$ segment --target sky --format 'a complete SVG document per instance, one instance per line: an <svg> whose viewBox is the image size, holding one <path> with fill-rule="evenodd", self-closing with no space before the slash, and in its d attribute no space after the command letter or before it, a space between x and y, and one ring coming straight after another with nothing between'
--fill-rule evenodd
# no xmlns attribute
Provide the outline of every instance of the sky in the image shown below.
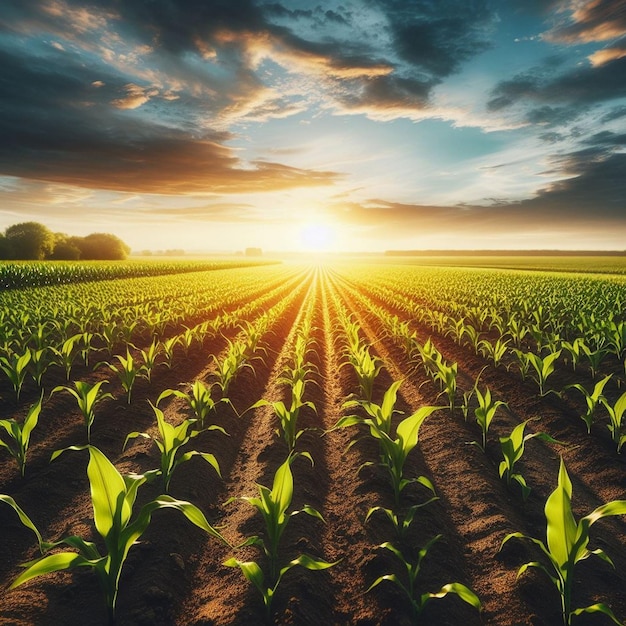
<svg viewBox="0 0 626 626"><path fill-rule="evenodd" d="M37 221L58 232L81 236L94 232L114 233L136 250L233 251L252 246L279 251L379 252L391 249L626 249L626 0L209 0L0 0L0 231L18 222Z"/></svg>

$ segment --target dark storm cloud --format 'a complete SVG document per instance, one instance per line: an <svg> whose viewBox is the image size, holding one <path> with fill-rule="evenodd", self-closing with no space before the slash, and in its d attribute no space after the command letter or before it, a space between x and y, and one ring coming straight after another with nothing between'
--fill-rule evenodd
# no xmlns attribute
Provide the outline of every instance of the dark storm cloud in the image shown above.
<svg viewBox="0 0 626 626"><path fill-rule="evenodd" d="M417 70L421 70L434 79L442 79L457 71L463 62L490 47L488 35L495 16L486 2L472 2L454 1L443 3L434 3L429 0L420 0L409 3L399 0L377 0L377 4L386 12L390 22L396 53Z"/></svg>
<svg viewBox="0 0 626 626"><path fill-rule="evenodd" d="M560 219L582 224L586 222L605 221L623 223L626 206L626 178L623 174L626 170L626 153L612 153L600 147L587 148L562 157L556 165L559 172L568 173L571 177L554 183L539 191L536 197L521 204L522 208L527 209L530 215L544 215L548 219L553 218L556 222Z"/></svg>
<svg viewBox="0 0 626 626"><path fill-rule="evenodd" d="M489 110L497 111L525 101L552 103L570 103L584 111L587 106L626 96L626 58L620 58L595 67L591 66L580 67L549 78L529 73L521 74L510 80L500 82L494 89L487 104Z"/></svg>
<svg viewBox="0 0 626 626"><path fill-rule="evenodd" d="M334 219L356 225L375 227L378 235L397 233L400 228L405 235L413 231L421 235L444 232L455 234L463 233L466 237L487 232L504 234L528 230L529 226L540 224L542 229L584 230L600 224L623 229L626 192L626 153L609 153L602 148L594 147L564 156L554 164L558 171L570 174L570 178L551 184L531 199L517 202L508 202L504 199L492 199L489 206L478 205L438 206L396 203L374 198L366 203L337 203L329 209Z"/></svg>

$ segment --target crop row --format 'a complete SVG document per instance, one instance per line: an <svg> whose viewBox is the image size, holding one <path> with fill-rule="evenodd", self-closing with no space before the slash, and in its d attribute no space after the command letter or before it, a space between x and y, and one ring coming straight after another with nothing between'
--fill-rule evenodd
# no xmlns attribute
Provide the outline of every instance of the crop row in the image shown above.
<svg viewBox="0 0 626 626"><path fill-rule="evenodd" d="M53 261L39 262L4 262L0 264L0 289L20 289L50 285L70 284L74 283L156 276L173 275L190 272L198 272L246 267L251 267L272 263L268 261L240 260L206 261L137 261L57 262Z"/></svg>

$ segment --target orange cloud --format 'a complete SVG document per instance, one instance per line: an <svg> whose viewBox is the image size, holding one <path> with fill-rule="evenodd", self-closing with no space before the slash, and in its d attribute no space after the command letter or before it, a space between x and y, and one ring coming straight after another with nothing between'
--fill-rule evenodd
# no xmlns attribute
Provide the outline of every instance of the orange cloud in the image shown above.
<svg viewBox="0 0 626 626"><path fill-rule="evenodd" d="M597 51L588 57L591 63L594 67L602 65L611 61L626 57L626 47L614 47L612 48L608 48Z"/></svg>

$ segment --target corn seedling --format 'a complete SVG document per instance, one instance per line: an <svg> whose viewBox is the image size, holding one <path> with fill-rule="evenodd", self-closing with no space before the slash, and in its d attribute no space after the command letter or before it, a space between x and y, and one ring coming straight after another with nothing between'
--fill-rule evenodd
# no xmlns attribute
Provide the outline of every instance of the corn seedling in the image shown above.
<svg viewBox="0 0 626 626"><path fill-rule="evenodd" d="M435 378L439 379L443 388L442 395L444 392L447 396L450 409L452 413L454 412L457 387L457 382L458 366L456 362L451 365L448 365L444 363L439 363L439 368Z"/></svg>
<svg viewBox="0 0 626 626"><path fill-rule="evenodd" d="M499 367L503 358L506 354L509 341L504 340L504 342L501 337L496 340L497 341L493 344L485 338L479 342L479 348L485 358L489 358L493 363L495 368Z"/></svg>
<svg viewBox="0 0 626 626"><path fill-rule="evenodd" d="M32 378L40 389L41 388L43 376L47 370L50 364L48 357L48 348L30 348L31 356L30 362Z"/></svg>
<svg viewBox="0 0 626 626"><path fill-rule="evenodd" d="M102 391L102 385L108 384L108 380L102 380L93 384L82 381L74 381L75 389L65 386L58 386L53 389L50 395L60 391L67 391L76 399L78 407L82 414L87 432L87 441L90 442L90 438L91 428L95 419L95 407L103 400L108 398L113 399L112 394Z"/></svg>
<svg viewBox="0 0 626 626"><path fill-rule="evenodd" d="M369 509L365 518L366 523L375 512L382 512L391 523L399 539L404 539L409 528L413 522L418 511L423 507L440 498L433 494L429 499L419 504L413 505L406 510L405 514L401 516L398 512L391 509L380 506L376 506Z"/></svg>
<svg viewBox="0 0 626 626"><path fill-rule="evenodd" d="M305 513L322 521L324 520L320 513L311 506L305 505L301 510L288 511L292 501L294 485L293 476L290 465L297 456L305 456L311 460L307 452L298 454L290 454L277 470L274 477L272 488L257 484L259 497L242 496L241 499L255 508L262 516L264 523L265 538L253 537L246 542L247 545L256 545L262 548L269 562L269 577L271 581L276 581L279 571L279 542L292 516L301 513ZM234 501L239 498L231 498L228 502Z"/></svg>
<svg viewBox="0 0 626 626"><path fill-rule="evenodd" d="M562 351L558 350L548 354L543 358L540 356L531 352L525 353L525 358L535 371L536 375L535 381L537 382L539 388L540 396L542 397L553 391L551 390L545 392L545 386L548 378L555 370L555 362L559 357Z"/></svg>
<svg viewBox="0 0 626 626"><path fill-rule="evenodd" d="M134 384L141 371L141 367L134 359L127 346L126 357L117 354L113 356L118 360L118 364L106 362L103 363L112 370L118 377L123 388L127 395L127 403L131 404L131 395Z"/></svg>
<svg viewBox="0 0 626 626"><path fill-rule="evenodd" d="M609 556L602 549L589 550L590 526L604 517L616 515L626 515L626 500L616 500L600 506L588 515L576 521L571 508L572 485L561 457L557 488L548 497L544 509L546 520L546 542L517 532L509 534L503 540L500 548L512 538L529 540L539 547L548 560L549 566L537 561L527 562L519 568L517 576L521 575L530 567L538 568L547 574L559 593L561 604L561 613L564 626L569 626L572 622L572 618L583 613L604 613L616 624L621 624L607 605L603 603L598 603L582 608L573 609L572 598L575 565L593 555L597 556L609 564L613 565Z"/></svg>
<svg viewBox="0 0 626 626"><path fill-rule="evenodd" d="M207 387L202 381L196 380L191 386L189 394L179 390L167 389L161 393L156 402L157 406L164 399L172 395L180 399L184 399L192 410L196 421L195 427L199 430L218 430L224 434L227 434L223 428L215 425L206 426L206 419L210 412L215 410L215 406L220 402L224 402L232 405L229 399L224 397L216 402L211 398L211 387Z"/></svg>
<svg viewBox="0 0 626 626"><path fill-rule="evenodd" d="M606 377L596 383L592 392L590 394L580 383L573 384L566 387L576 389L582 393L584 397L586 405L586 412L580 418L585 422L587 428L587 432L590 433L593 420L596 410L601 401L604 399L603 392L605 386L612 376L608 374Z"/></svg>
<svg viewBox="0 0 626 626"><path fill-rule="evenodd" d="M141 371L149 383L151 382L151 378L152 372L156 366L160 351L160 345L155 337L153 338L151 343L147 349L140 349L140 352L143 362L140 368Z"/></svg>
<svg viewBox="0 0 626 626"><path fill-rule="evenodd" d="M606 337L607 345L611 347L613 352L617 358L620 358L626 348L626 322L623 321L617 322L611 320L609 326L606 332Z"/></svg>
<svg viewBox="0 0 626 626"><path fill-rule="evenodd" d="M571 342L565 340L561 342L561 348L566 351L569 355L571 359L572 367L575 371L580 362L582 355L582 348L583 340L581 337L577 337Z"/></svg>
<svg viewBox="0 0 626 626"><path fill-rule="evenodd" d="M601 401L604 405L609 415L609 422L608 426L612 439L617 447L617 453L621 452L622 447L626 441L626 424L624 418L624 414L626 411L626 393L623 393L617 400L612 407L606 399L601 397Z"/></svg>
<svg viewBox="0 0 626 626"><path fill-rule="evenodd" d="M561 443L545 433L541 432L524 434L525 428L530 420L526 420L515 427L509 436L504 437L500 437L500 441L503 458L499 465L499 477L505 479L508 487L514 481L520 485L522 492L523 499L526 500L531 490L521 473L516 470L516 464L522 457L525 449L525 445L528 440L535 438L552 443Z"/></svg>
<svg viewBox="0 0 626 626"><path fill-rule="evenodd" d="M81 567L90 567L96 573L104 595L110 621L114 622L121 572L129 551L147 529L153 513L158 509L171 508L178 510L191 522L225 544L229 545L222 535L208 523L203 513L194 504L162 495L142 506L134 520L131 520L138 488L149 480L149 475L121 475L105 455L98 449L92 446L86 446L90 456L87 473L90 484L95 528L104 542L105 553L101 554L97 545L78 536L69 536L54 542L45 542L33 522L11 497L0 494L0 500L14 509L23 525L32 531L36 536L42 556L24 565L25 569L10 587L14 588L40 575ZM78 550L48 554L51 549L63 545ZM64 451L58 451L53 455L54 459ZM80 450L86 447L73 447L67 449Z"/></svg>
<svg viewBox="0 0 626 626"><path fill-rule="evenodd" d="M216 369L215 373L217 377L216 384L220 387L223 397L227 395L231 383L243 367L248 367L254 371L253 366L246 361L246 357L247 349L244 343L239 342L235 342L228 340L228 347L227 352L221 363L216 356L212 355L216 365Z"/></svg>
<svg viewBox="0 0 626 626"><path fill-rule="evenodd" d="M440 539L442 535L436 535L423 547L417 552L415 559L408 557L399 549L389 542L385 542L378 547L390 551L403 565L407 576L404 581L395 573L383 575L376 579L368 588L367 593L384 581L388 581L399 587L410 602L413 623L417 623L422 612L428 603L434 599L441 599L450 594L456 595L462 600L478 610L482 611L482 605L479 598L470 588L459 582L448 583L436 592L420 592L417 586L417 581L423 561L431 547Z"/></svg>
<svg viewBox="0 0 626 626"><path fill-rule="evenodd" d="M82 336L81 332L70 337L64 341L60 349L52 348L53 352L57 355L58 360L57 364L63 367L66 373L66 380L70 380L71 369L76 355L76 347Z"/></svg>
<svg viewBox="0 0 626 626"><path fill-rule="evenodd" d="M317 571L327 569L337 564L315 559L309 556L303 554L289 562L287 565L281 568L275 581L270 583L266 580L266 576L259 564L254 561L241 561L233 557L222 563L226 566L239 568L246 579L254 585L257 590L261 593L266 613L265 615L266 623L271 623L272 603L278 587L284 575L294 567L300 566L312 571Z"/></svg>
<svg viewBox="0 0 626 626"><path fill-rule="evenodd" d="M21 475L24 476L26 465L26 458L30 440L31 433L37 424L42 404L43 392L38 401L31 406L23 422L19 422L13 419L4 419L0 420L0 427L6 431L6 435L0 436L0 447L6 449L16 461Z"/></svg>
<svg viewBox="0 0 626 626"><path fill-rule="evenodd" d="M427 487L434 495L434 488L430 480L423 476L412 479L405 478L403 474L405 462L410 451L417 445L421 424L436 410L443 407L429 406L422 406L414 413L400 422L396 428L396 436L392 439L392 418L395 413L400 413L395 407L398 389L402 381L395 381L384 394L382 406L372 402L357 400L344 403L345 407L359 406L364 409L368 417L363 417L356 415L351 415L341 418L333 428L342 428L357 424L363 424L369 427L371 436L379 441L381 451L382 465L389 470L393 488L395 504L399 504L401 491L409 484L417 482Z"/></svg>
<svg viewBox="0 0 626 626"><path fill-rule="evenodd" d="M369 347L364 345L360 345L348 355L349 362L353 367L358 380L361 396L364 400L371 401L374 382L384 365L381 359L370 354Z"/></svg>
<svg viewBox="0 0 626 626"><path fill-rule="evenodd" d="M510 335L515 345L518 349L521 348L522 342L529 331L528 327L519 319L516 317L512 317L509 321L507 329L508 334Z"/></svg>
<svg viewBox="0 0 626 626"><path fill-rule="evenodd" d="M168 368L172 368L174 354L174 350L176 346L180 340L180 336L174 336L160 343L165 360L164 363Z"/></svg>
<svg viewBox="0 0 626 626"><path fill-rule="evenodd" d="M464 328L463 337L467 337L467 341L464 342L465 344L469 344L473 349L476 355L479 351L480 337L481 333L473 326L471 324L467 324Z"/></svg>
<svg viewBox="0 0 626 626"><path fill-rule="evenodd" d="M6 356L0 356L0 367L5 373L9 379L12 385L16 395L16 401L19 401L21 390L26 376L28 372L28 366L31 360L32 356L30 349L26 348L24 353L20 354L14 352L10 353Z"/></svg>
<svg viewBox="0 0 626 626"><path fill-rule="evenodd" d="M585 343L582 343L581 346L583 354L587 359L589 363L592 377L595 378L598 372L599 367L609 351L602 348L593 349Z"/></svg>
<svg viewBox="0 0 626 626"><path fill-rule="evenodd" d="M282 435L287 445L289 452L293 451L298 439L305 430L297 430L297 424L300 411L305 406L310 408L316 412L316 407L312 401L304 401L303 397L305 386L305 382L301 381L297 381L291 389L292 393L291 403L289 407L282 401L270 402L262 399L255 403L251 408L255 408L263 406L271 406L279 422L280 429L275 432Z"/></svg>
<svg viewBox="0 0 626 626"><path fill-rule="evenodd" d="M195 451L188 451L181 455L182 447L201 432L193 429L194 420L185 420L176 427L166 421L163 412L157 407L151 404L156 417L159 436L156 437L144 432L133 432L128 435L124 443L124 449L130 440L139 437L153 440L160 452L160 467L159 472L163 479L165 492L169 493L170 483L175 469L183 463L188 461L195 456L199 456L212 466L221 478L220 468L214 454ZM224 430L217 426L212 429Z"/></svg>
<svg viewBox="0 0 626 626"><path fill-rule="evenodd" d="M475 391L478 405L474 410L476 421L480 428L482 433L482 445L477 442L471 442L476 443L485 451L486 445L487 434L493 419L497 411L500 406L507 406L505 402L493 399L490 389L487 387L483 393L476 387Z"/></svg>
<svg viewBox="0 0 626 626"><path fill-rule="evenodd" d="M239 567L246 578L255 585L262 595L266 610L266 618L270 619L272 601L277 588L285 573L298 564L310 570L325 569L335 564L313 559L303 554L284 567L279 569L279 543L290 519L296 514L305 513L324 522L320 512L307 504L301 510L288 511L293 497L293 476L290 466L292 462L298 455L290 454L276 472L271 490L263 485L258 485L259 497L242 497L241 499L253 506L262 516L265 526L265 537L252 536L241 545L255 545L261 548L268 559L269 571L267 579L260 566L255 562L243 562L233 558L223 564L232 567ZM309 454L301 453L309 458ZM238 498L231 498L230 502Z"/></svg>
<svg viewBox="0 0 626 626"><path fill-rule="evenodd" d="M388 469L391 478L396 506L400 504L400 495L406 486L415 482L426 486L434 495L435 491L431 481L425 476L409 479L404 476L404 466L408 455L418 442L420 425L434 412L442 407L430 406L423 406L410 416L402 420L396 428L396 439L382 431L378 431L378 437L381 447L384 467ZM376 428L372 420L366 420L371 429Z"/></svg>

